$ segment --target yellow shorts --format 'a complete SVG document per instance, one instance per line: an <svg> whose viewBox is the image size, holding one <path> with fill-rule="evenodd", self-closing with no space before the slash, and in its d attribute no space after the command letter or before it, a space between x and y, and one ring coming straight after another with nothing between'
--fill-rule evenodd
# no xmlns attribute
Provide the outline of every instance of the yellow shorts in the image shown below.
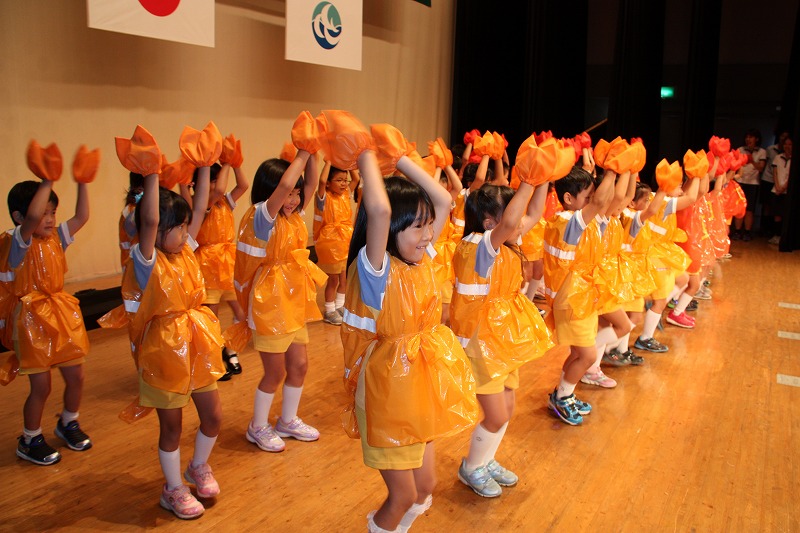
<svg viewBox="0 0 800 533"><path fill-rule="evenodd" d="M553 315L557 342L561 345L565 345L581 347L594 347L598 330L598 316L597 311L582 319L573 319L573 310L553 309Z"/></svg>
<svg viewBox="0 0 800 533"><path fill-rule="evenodd" d="M452 300L453 290L453 283L449 280L441 283L441 294L442 298L441 300L443 304L450 304Z"/></svg>
<svg viewBox="0 0 800 533"><path fill-rule="evenodd" d="M519 388L519 370L517 369L506 375L500 376L482 385L478 375L475 375L477 387L476 394L480 394L485 395L501 393L506 389L515 390Z"/></svg>
<svg viewBox="0 0 800 533"><path fill-rule="evenodd" d="M217 389L217 382L202 388L194 390L186 394L175 393L156 388L146 383L140 376L139 379L139 405L145 407L151 407L161 409L169 409L184 408L188 403L193 393L200 393L209 392Z"/></svg>
<svg viewBox="0 0 800 533"><path fill-rule="evenodd" d="M634 300L627 302L623 303L622 308L625 312L644 312L644 299L641 297Z"/></svg>
<svg viewBox="0 0 800 533"><path fill-rule="evenodd" d="M672 269L668 268L663 269L659 268L652 271L651 273L657 287L650 296L655 300L666 299L672 291L675 284L675 273Z"/></svg>
<svg viewBox="0 0 800 533"><path fill-rule="evenodd" d="M367 441L366 414L360 407L356 407L355 411L361 437L360 437L364 462L366 466L381 470L407 470L419 468L422 466L426 443L416 443L404 446L390 447L383 448L370 446Z"/></svg>
<svg viewBox="0 0 800 533"><path fill-rule="evenodd" d="M275 353L285 353L291 344L298 344L305 345L309 344L309 336L307 326L303 326L302 328L292 333L277 335L261 335L252 329L253 343L254 349L260 352Z"/></svg>
<svg viewBox="0 0 800 533"><path fill-rule="evenodd" d="M346 271L346 259L336 263L328 264L318 263L317 266L325 273L329 275L336 275L342 273Z"/></svg>
<svg viewBox="0 0 800 533"><path fill-rule="evenodd" d="M236 300L236 296L233 290L212 289L206 288L206 298L203 304L218 304L222 301Z"/></svg>

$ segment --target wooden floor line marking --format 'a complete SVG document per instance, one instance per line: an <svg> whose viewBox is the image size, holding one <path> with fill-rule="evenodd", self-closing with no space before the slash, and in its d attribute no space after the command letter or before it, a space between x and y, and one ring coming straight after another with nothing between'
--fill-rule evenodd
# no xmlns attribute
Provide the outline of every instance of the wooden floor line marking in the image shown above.
<svg viewBox="0 0 800 533"><path fill-rule="evenodd" d="M800 304L791 303L783 302L778 302L778 307L790 309L800 309Z"/></svg>
<svg viewBox="0 0 800 533"><path fill-rule="evenodd" d="M778 331L777 334L779 338L782 338L794 340L800 340L800 333L782 331Z"/></svg>
<svg viewBox="0 0 800 533"><path fill-rule="evenodd" d="M800 377L781 374L777 374L777 383L780 384L797 387L800 387Z"/></svg>

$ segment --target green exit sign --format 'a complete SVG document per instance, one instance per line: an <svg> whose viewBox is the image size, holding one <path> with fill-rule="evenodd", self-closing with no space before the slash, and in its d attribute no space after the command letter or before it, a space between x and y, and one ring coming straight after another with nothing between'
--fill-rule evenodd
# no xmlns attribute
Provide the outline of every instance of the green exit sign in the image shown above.
<svg viewBox="0 0 800 533"><path fill-rule="evenodd" d="M674 96L674 87L666 86L662 86L660 90L660 94L662 99L673 98Z"/></svg>

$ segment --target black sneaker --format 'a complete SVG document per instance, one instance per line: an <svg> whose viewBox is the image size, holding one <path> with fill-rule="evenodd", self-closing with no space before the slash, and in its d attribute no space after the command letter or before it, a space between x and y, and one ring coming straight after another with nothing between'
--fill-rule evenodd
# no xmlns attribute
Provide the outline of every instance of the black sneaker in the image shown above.
<svg viewBox="0 0 800 533"><path fill-rule="evenodd" d="M638 337L634 345L635 348L643 350L647 350L656 353L663 353L668 351L668 347L652 338L644 340Z"/></svg>
<svg viewBox="0 0 800 533"><path fill-rule="evenodd" d="M688 312L692 312L697 310L698 308L698 304L697 300L693 300L687 305L686 310Z"/></svg>
<svg viewBox="0 0 800 533"><path fill-rule="evenodd" d="M226 367L227 372L233 375L238 375L242 373L242 368L238 358L238 353L230 353L227 348L223 348L222 356Z"/></svg>
<svg viewBox="0 0 800 533"><path fill-rule="evenodd" d="M639 366L644 364L644 358L636 354L632 350L628 350L621 355L628 361L630 365Z"/></svg>
<svg viewBox="0 0 800 533"><path fill-rule="evenodd" d="M55 435L65 441L70 449L76 451L86 451L92 447L92 443L88 435L81 430L77 420L70 421L66 426L62 425L60 417L59 418L55 430Z"/></svg>
<svg viewBox="0 0 800 533"><path fill-rule="evenodd" d="M607 353L602 356L602 362L610 365L616 367L620 367L628 365L632 363L627 359L626 360L625 354L622 353L615 348L611 352Z"/></svg>
<svg viewBox="0 0 800 533"><path fill-rule="evenodd" d="M52 465L60 461L61 455L59 452L47 444L43 436L40 434L32 438L30 443L26 445L24 436L20 436L18 446L16 451L16 455L21 458L42 466Z"/></svg>

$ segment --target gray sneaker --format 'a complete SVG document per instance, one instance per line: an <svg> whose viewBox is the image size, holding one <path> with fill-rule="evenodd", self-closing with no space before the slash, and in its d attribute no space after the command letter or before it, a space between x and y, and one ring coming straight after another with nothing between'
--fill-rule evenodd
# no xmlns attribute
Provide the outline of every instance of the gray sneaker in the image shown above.
<svg viewBox="0 0 800 533"><path fill-rule="evenodd" d="M323 322L333 325L338 326L342 324L342 317L336 310L329 312L325 312L323 316Z"/></svg>
<svg viewBox="0 0 800 533"><path fill-rule="evenodd" d="M487 465L486 467L491 477L495 480L497 484L503 487L514 487L518 482L518 476L513 472L500 465L496 460L492 459Z"/></svg>
<svg viewBox="0 0 800 533"><path fill-rule="evenodd" d="M477 494L482 497L489 498L499 497L502 493L502 489L491 475L486 466L483 466L471 471L467 470L466 465L466 460L462 458L462 462L458 472L458 477L461 482L468 486Z"/></svg>

